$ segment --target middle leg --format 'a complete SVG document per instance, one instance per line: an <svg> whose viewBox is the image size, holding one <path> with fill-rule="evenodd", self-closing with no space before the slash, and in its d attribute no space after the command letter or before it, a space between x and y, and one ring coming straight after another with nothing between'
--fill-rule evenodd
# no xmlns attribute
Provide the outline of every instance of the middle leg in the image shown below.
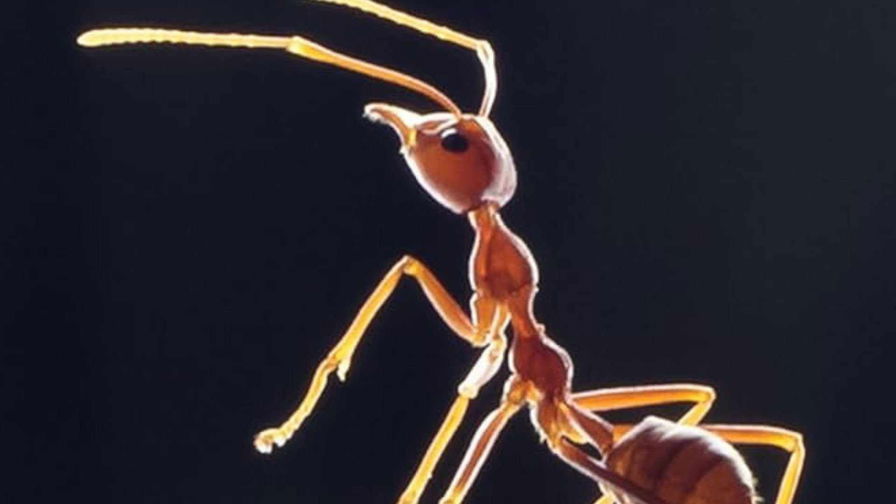
<svg viewBox="0 0 896 504"><path fill-rule="evenodd" d="M507 383L504 396L499 407L491 412L478 429L456 473L448 490L440 501L440 504L460 504L473 482L490 452L497 437L506 425L508 421L521 407L526 398L529 386L521 382L516 377L511 376Z"/></svg>
<svg viewBox="0 0 896 504"><path fill-rule="evenodd" d="M503 325L506 325L506 315L501 308L496 319L499 326L494 332L495 336L491 343L482 353L465 379L458 387L458 394L456 398L438 431L430 443L410 482L399 499L399 504L416 504L429 480L436 465L448 444L454 435L465 414L470 400L476 397L480 388L498 372L502 363L506 348L506 341Z"/></svg>

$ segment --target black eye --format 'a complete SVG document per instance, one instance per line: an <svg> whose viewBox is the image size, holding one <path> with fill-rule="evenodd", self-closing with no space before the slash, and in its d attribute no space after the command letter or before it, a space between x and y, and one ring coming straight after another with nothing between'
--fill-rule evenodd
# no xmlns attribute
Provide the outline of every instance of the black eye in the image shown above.
<svg viewBox="0 0 896 504"><path fill-rule="evenodd" d="M442 134L441 145L445 150L456 153L461 153L466 151L469 146L468 140L454 129L449 129Z"/></svg>

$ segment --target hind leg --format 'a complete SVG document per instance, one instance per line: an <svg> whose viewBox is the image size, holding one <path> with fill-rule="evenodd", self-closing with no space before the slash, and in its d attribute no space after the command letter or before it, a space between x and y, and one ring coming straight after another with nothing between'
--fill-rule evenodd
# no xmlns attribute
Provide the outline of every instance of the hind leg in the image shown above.
<svg viewBox="0 0 896 504"><path fill-rule="evenodd" d="M587 410L600 412L682 402L693 402L693 405L677 422L686 425L697 425L709 411L716 397L713 387L695 384L663 384L628 387L620 387L581 392L571 395L575 405ZM620 437L632 427L628 425L617 425L612 427L614 440ZM612 504L613 500L612 495L604 494L594 504ZM579 414L578 422L586 429L589 422Z"/></svg>
<svg viewBox="0 0 896 504"><path fill-rule="evenodd" d="M440 504L460 504L479 472L485 460L488 456L497 438L511 417L516 414L523 405L528 389L527 385L511 377L505 385L505 394L498 408L492 411L480 425L448 489L440 501Z"/></svg>
<svg viewBox="0 0 896 504"><path fill-rule="evenodd" d="M592 458L586 453L566 439L562 439L557 442L551 444L552 451L562 460L583 474L591 478L597 483L608 486L620 495L628 497L630 502L636 502L644 504L666 504L665 502L646 490L607 468L603 463Z"/></svg>
<svg viewBox="0 0 896 504"><path fill-rule="evenodd" d="M805 458L805 447L800 433L777 427L754 425L699 425L700 428L710 432L733 444L747 444L773 446L780 448L790 453L790 457L780 484L775 504L791 504L799 481ZM605 495L594 504L609 504L613 499ZM631 425L619 426L623 429L631 429Z"/></svg>
<svg viewBox="0 0 896 504"><path fill-rule="evenodd" d="M691 402L695 403L677 422L686 425L697 425L706 416L716 397L716 393L712 387L694 384L664 384L600 389L572 394L573 401L579 406L588 410L598 412L683 402ZM617 437L625 432L617 432Z"/></svg>
<svg viewBox="0 0 896 504"><path fill-rule="evenodd" d="M775 504L791 504L799 481L805 457L805 447L800 433L776 427L753 425L701 425L700 427L734 444L752 444L774 446L782 449L790 453L790 458L781 481Z"/></svg>
<svg viewBox="0 0 896 504"><path fill-rule="evenodd" d="M694 404L677 422L686 425L697 425L706 416L716 397L716 393L712 387L695 384L664 384L627 387L620 387L581 392L571 395L575 404L587 410L598 412L666 404L680 402L693 402ZM616 425L612 436L617 439L631 428L626 425ZM606 494L597 500L594 504L610 504L614 501L611 495Z"/></svg>
<svg viewBox="0 0 896 504"><path fill-rule="evenodd" d="M613 502L613 498L610 494L606 494L602 496L593 504L610 504Z"/></svg>

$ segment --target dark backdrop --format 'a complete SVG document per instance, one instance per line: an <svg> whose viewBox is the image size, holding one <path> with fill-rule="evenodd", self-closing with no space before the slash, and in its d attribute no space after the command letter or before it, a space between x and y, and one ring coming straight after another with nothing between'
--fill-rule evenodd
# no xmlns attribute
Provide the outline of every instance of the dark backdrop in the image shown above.
<svg viewBox="0 0 896 504"><path fill-rule="evenodd" d="M478 104L482 76L471 53L338 7L285 1L93 1L9 5L3 45L19 54L4 64L8 147L2 169L2 389L4 450L16 467L2 479L11 502L197 502L316 503L395 502L475 354L444 328L413 284L403 284L372 326L346 384L331 387L297 438L270 457L251 448L252 433L285 417L303 391L314 365L340 334L380 275L404 252L423 258L461 300L468 296L465 267L472 236L466 222L430 201L403 165L393 133L360 117L364 103L383 100L426 111L430 103L398 88L277 52L167 47L84 50L73 45L77 32L94 26L135 25L302 35L434 81L469 110ZM396 5L493 41L502 84L493 117L515 153L521 184L504 217L532 248L543 273L536 313L577 361L576 389L682 380L711 384L721 393L710 421L772 423L805 432L809 456L797 503L890 502L896 497L892 408L894 310L894 114L896 93L896 11L889 2L722 2L404 0ZM597 494L593 484L549 455L521 414L502 437L466 502L587 503ZM423 499L435 503L452 475L476 424L498 400L500 377L476 402ZM773 449L744 449L770 502L787 458Z"/></svg>

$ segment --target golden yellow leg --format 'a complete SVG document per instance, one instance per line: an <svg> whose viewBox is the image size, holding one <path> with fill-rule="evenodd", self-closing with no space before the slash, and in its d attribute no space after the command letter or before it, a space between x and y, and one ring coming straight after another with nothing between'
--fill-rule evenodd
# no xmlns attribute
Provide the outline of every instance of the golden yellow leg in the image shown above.
<svg viewBox="0 0 896 504"><path fill-rule="evenodd" d="M790 453L790 458L781 481L775 504L791 504L800 478L805 458L805 449L801 434L781 428L765 426L739 425L704 425L700 427L714 433L733 444L755 444L776 446Z"/></svg>
<svg viewBox="0 0 896 504"><path fill-rule="evenodd" d="M481 424L469 446L462 462L456 473L448 490L440 501L440 504L460 504L473 482L490 452L497 437L503 429L510 418L521 408L527 392L527 386L517 381L512 376L506 385L504 397L499 407L492 411Z"/></svg>
<svg viewBox="0 0 896 504"><path fill-rule="evenodd" d="M501 309L496 315L495 337L490 345L484 350L464 381L458 387L459 394L437 433L431 442L426 452L408 486L399 499L399 504L416 504L431 476L435 466L455 433L465 413L470 400L476 397L480 388L496 374L502 364L506 346L506 339L503 333L503 329L500 325L506 323L506 313Z"/></svg>
<svg viewBox="0 0 896 504"><path fill-rule="evenodd" d="M613 501L612 496L608 495L610 494L606 494L602 496L593 504L612 504Z"/></svg>
<svg viewBox="0 0 896 504"><path fill-rule="evenodd" d="M469 403L469 398L459 395L455 400L436 435L429 446L408 486L399 499L399 504L416 504L431 476L435 466L463 418Z"/></svg>
<svg viewBox="0 0 896 504"><path fill-rule="evenodd" d="M402 276L406 274L415 278L441 318L456 334L474 345L483 345L493 324L491 320L484 321L481 328L475 327L462 309L427 268L417 260L409 256L405 256L392 267L367 299L344 335L327 356L317 367L308 390L298 407L288 419L278 427L266 429L257 435L254 443L257 450L264 453L271 452L274 445L281 446L292 436L310 414L324 390L329 375L335 370L340 380L344 380L350 367L352 356L372 319L391 294Z"/></svg>
<svg viewBox="0 0 896 504"><path fill-rule="evenodd" d="M692 384L664 384L640 386L612 388L581 392L573 394L573 399L576 404L591 411L607 411L665 404L679 402L691 402L695 403L677 422L686 425L697 425L706 416L716 397L715 390L708 386ZM614 430L614 438L618 439L631 428L631 425L615 425ZM594 504L613 504L613 498L608 493L598 499Z"/></svg>
<svg viewBox="0 0 896 504"><path fill-rule="evenodd" d="M584 408L593 411L607 411L673 403L678 402L695 402L694 406L679 419L678 423L686 425L697 425L706 416L716 397L715 390L708 386L692 384L664 384L662 385L652 385L603 389L576 393L572 396L575 403Z"/></svg>

